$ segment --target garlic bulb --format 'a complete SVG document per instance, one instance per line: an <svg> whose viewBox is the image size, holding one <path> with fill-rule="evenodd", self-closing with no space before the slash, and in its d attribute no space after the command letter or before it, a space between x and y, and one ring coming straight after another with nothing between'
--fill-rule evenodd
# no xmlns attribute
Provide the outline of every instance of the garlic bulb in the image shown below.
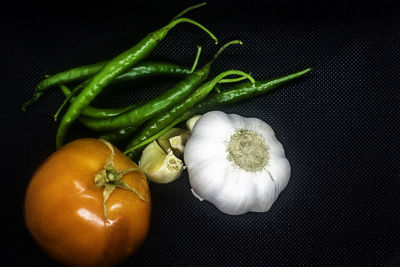
<svg viewBox="0 0 400 267"><path fill-rule="evenodd" d="M279 194L286 186L289 180L291 169L281 144L276 138L273 129L267 124L258 118L247 118L234 114L228 114L218 111L212 111L202 115L195 125L184 151L184 159L189 175L189 179L194 195L200 199L209 201L225 214L237 215L249 212L263 212L268 211L277 198Z"/></svg>

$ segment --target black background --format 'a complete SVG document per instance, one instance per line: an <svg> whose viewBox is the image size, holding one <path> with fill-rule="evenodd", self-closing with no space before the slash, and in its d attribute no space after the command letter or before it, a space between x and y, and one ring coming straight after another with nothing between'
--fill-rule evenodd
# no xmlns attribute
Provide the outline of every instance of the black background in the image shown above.
<svg viewBox="0 0 400 267"><path fill-rule="evenodd" d="M207 265L242 266L393 266L400 262L400 163L399 149L400 119L400 13L398 7L389 1L357 2L331 1L324 4L302 1L296 3L277 1L210 1L208 5L186 15L207 26L219 39L221 44L234 39L241 39L245 45L228 48L214 64L210 77L230 68L251 72L256 79L270 78L313 66L313 71L302 78L258 98L220 110L245 116L261 118L271 125L284 147L292 168L291 180L269 212L232 216L222 214L209 203L199 201L192 196L186 171L176 182L165 185L150 184L153 204L150 231L146 242L138 253L123 265L203 266ZM186 7L200 2L175 0L161 3L151 1L122 3L81 2L33 3L15 2L2 10L1 37L2 77L0 114L2 119L1 188L3 213L0 232L5 235L0 265L56 265L40 250L25 230L22 211L25 188L35 168L55 150L55 135L58 124L51 118L64 96L57 90L52 90L25 113L20 110L22 103L30 97L36 84L47 74L53 74L68 68L109 59L132 46L149 32L159 28ZM205 33L190 25L181 25L173 29L151 56L190 66L198 44L203 47L200 63L206 62L218 48ZM105 92L96 101L99 106L122 106L135 101L152 97L174 84L171 80L151 79L120 88L119 93ZM92 134L75 125L69 133L69 140Z"/></svg>

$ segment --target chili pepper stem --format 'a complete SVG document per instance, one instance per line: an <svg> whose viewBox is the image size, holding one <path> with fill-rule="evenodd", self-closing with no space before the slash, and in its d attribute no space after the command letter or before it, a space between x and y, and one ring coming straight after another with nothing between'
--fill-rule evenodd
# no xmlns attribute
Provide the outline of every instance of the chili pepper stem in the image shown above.
<svg viewBox="0 0 400 267"><path fill-rule="evenodd" d="M193 72L196 68L198 63L202 48L201 46L198 46L197 54L196 55L195 60L192 67L190 71L190 73L194 73Z"/></svg>
<svg viewBox="0 0 400 267"><path fill-rule="evenodd" d="M205 2L195 5L189 7L182 11L171 20L172 21L177 19L181 17L185 14L190 11L206 5L208 3Z"/></svg>
<svg viewBox="0 0 400 267"><path fill-rule="evenodd" d="M218 84L227 83L232 83L241 81L247 79L246 77L242 76L241 77L235 78L229 78L223 79L218 82ZM249 74L250 75L252 75L251 71Z"/></svg>
<svg viewBox="0 0 400 267"><path fill-rule="evenodd" d="M208 29L199 23L195 21L188 18L186 18L182 17L184 18L179 18L172 21L170 23L159 30L153 33L153 37L154 39L159 40L163 39L168 32L170 30L180 23L189 23L194 25L200 28L206 32L215 42L215 44L218 44L218 40L215 35L211 33Z"/></svg>
<svg viewBox="0 0 400 267"><path fill-rule="evenodd" d="M202 69L209 69L210 67L222 52L228 47L233 44L237 44L241 45L244 43L240 40L234 40L225 44L215 53L213 57L209 62L204 65ZM201 69L197 71L201 73ZM204 74L199 74L202 75Z"/></svg>
<svg viewBox="0 0 400 267"><path fill-rule="evenodd" d="M213 57L212 61L215 61L220 54L229 46L233 44L236 44L243 45L243 42L240 40L235 40L231 41L223 45L217 52Z"/></svg>
<svg viewBox="0 0 400 267"><path fill-rule="evenodd" d="M61 112L63 108L68 102L70 98L71 98L73 94L69 89L67 86L62 84L61 86L60 84L60 89L66 94L66 98L62 104L60 106L56 112L53 117L55 122L56 120L57 122L58 117ZM65 93L70 92L67 94Z"/></svg>

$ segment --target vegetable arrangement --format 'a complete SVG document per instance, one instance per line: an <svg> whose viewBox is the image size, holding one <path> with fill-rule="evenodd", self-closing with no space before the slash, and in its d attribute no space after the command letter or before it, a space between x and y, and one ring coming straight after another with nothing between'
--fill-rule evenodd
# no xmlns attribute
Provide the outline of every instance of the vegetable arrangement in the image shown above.
<svg viewBox="0 0 400 267"><path fill-rule="evenodd" d="M70 69L48 77L38 84L31 99L22 105L24 111L52 88L59 87L66 97L54 117L56 121L64 106L68 106L60 121L56 136L56 151L35 172L27 189L25 204L25 218L27 227L35 240L51 257L65 264L83 266L106 266L118 264L137 251L145 239L149 228L151 199L148 181L165 184L176 180L187 167L193 194L199 199L209 201L226 214L237 215L249 212L264 212L268 210L288 183L290 175L290 165L284 154L283 146L276 138L270 126L261 120L212 110L255 97L302 76L311 70L310 68L277 78L257 81L249 74L240 70L229 69L208 80L212 65L225 49L234 44L242 44L241 40L234 40L223 45L204 66L197 68L201 46L191 69L168 62L151 62L146 59L172 28L182 23L191 23L204 31L218 44L217 38L206 28L197 22L182 16L191 10L206 5L202 3L183 10L165 26L149 34L131 48L110 60ZM182 80L155 98L120 108L99 108L91 106L91 102L106 88L118 82L133 82L138 78L160 76L179 76ZM63 145L70 126L77 121L84 127L99 133L97 138L84 138ZM220 83L239 83L226 89L220 89ZM117 148L122 140L128 141L123 153ZM69 85L77 82L81 84L70 90ZM178 126L186 121L187 130ZM138 165L134 162L139 157Z"/></svg>

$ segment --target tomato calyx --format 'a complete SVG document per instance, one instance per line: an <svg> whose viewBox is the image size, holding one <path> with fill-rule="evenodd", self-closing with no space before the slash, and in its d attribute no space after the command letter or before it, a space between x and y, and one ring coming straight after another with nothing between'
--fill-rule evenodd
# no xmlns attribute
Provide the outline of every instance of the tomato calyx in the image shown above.
<svg viewBox="0 0 400 267"><path fill-rule="evenodd" d="M136 194L142 201L147 201L147 197L144 197L134 188L125 183L122 179L123 175L129 172L140 171L140 168L131 168L123 170L116 170L113 161L115 155L113 146L107 141L100 139L100 141L104 142L111 151L111 153L103 169L98 172L94 178L95 188L104 187L103 194L104 218L107 219L108 215L106 202L113 191L118 187L123 189L128 190Z"/></svg>

